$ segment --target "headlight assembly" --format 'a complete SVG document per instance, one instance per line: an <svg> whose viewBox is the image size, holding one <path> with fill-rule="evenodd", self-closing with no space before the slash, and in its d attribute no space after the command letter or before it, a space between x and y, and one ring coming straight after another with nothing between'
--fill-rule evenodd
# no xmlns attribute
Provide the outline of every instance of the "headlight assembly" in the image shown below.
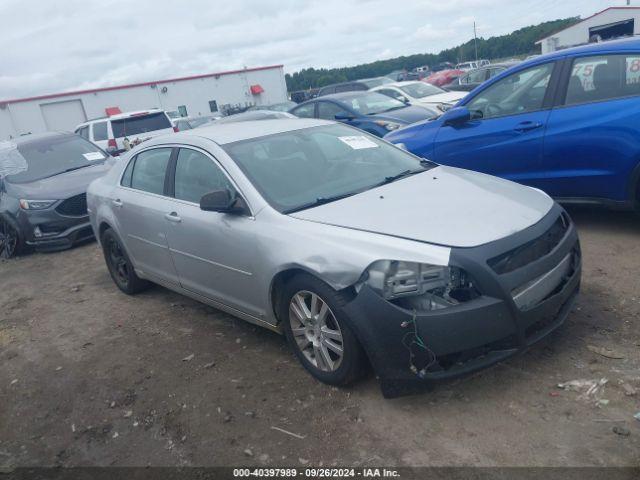
<svg viewBox="0 0 640 480"><path fill-rule="evenodd" d="M420 311L441 309L446 308L471 300L480 296L473 282L465 271L457 267L451 266L445 266L390 260L379 260L370 265L363 275L359 286L366 284L383 298L405 308Z"/></svg>
<svg viewBox="0 0 640 480"><path fill-rule="evenodd" d="M21 208L25 210L42 210L48 208L54 204L58 200L34 200L20 199L19 202Z"/></svg>

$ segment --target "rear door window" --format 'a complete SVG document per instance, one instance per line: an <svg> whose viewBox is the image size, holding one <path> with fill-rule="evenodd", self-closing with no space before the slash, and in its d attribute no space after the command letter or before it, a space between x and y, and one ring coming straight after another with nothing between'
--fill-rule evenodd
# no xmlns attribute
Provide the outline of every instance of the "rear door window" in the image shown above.
<svg viewBox="0 0 640 480"><path fill-rule="evenodd" d="M164 112L154 113L154 114L134 116L111 121L113 133L115 138L120 138L137 135L164 129L172 128L172 125Z"/></svg>
<svg viewBox="0 0 640 480"><path fill-rule="evenodd" d="M107 121L103 122L98 122L93 124L93 141L102 141L108 139L107 126Z"/></svg>
<svg viewBox="0 0 640 480"><path fill-rule="evenodd" d="M570 105L600 101L635 95L640 95L640 54L632 55L607 55L584 57L575 59L567 88L565 104Z"/></svg>
<svg viewBox="0 0 640 480"><path fill-rule="evenodd" d="M159 148L145 151L137 155L135 161L131 178L131 188L160 195L164 194L164 188L166 172L172 152L172 148Z"/></svg>

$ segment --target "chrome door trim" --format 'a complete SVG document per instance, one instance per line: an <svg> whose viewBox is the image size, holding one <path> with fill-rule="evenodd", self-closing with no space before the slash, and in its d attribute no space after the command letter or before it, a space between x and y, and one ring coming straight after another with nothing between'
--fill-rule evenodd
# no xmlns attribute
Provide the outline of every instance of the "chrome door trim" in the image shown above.
<svg viewBox="0 0 640 480"><path fill-rule="evenodd" d="M253 275L252 273L238 269L206 259L200 257L195 255L180 251L180 250L173 249L169 247L170 252L179 254L193 259L213 265L242 274L249 276Z"/></svg>

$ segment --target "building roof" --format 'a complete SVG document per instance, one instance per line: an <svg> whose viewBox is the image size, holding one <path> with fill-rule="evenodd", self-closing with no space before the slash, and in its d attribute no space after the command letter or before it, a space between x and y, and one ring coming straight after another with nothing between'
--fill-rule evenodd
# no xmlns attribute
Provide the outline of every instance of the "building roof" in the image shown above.
<svg viewBox="0 0 640 480"><path fill-rule="evenodd" d="M630 6L621 6L615 7L609 7L590 16L580 20L576 23L560 30L558 30L535 42L535 44L539 44L545 40L558 34L564 31L574 27L585 21L600 15L610 10L640 10L640 7Z"/></svg>
<svg viewBox="0 0 640 480"><path fill-rule="evenodd" d="M83 94L88 94L116 90L138 87L157 85L184 81L229 75L266 70L283 68L283 65L273 65L269 66L265 66L218 72L197 75L145 82L98 88L50 94L28 97L6 100L0 100L0 105L12 104L30 101L50 99L69 96L75 96Z"/></svg>

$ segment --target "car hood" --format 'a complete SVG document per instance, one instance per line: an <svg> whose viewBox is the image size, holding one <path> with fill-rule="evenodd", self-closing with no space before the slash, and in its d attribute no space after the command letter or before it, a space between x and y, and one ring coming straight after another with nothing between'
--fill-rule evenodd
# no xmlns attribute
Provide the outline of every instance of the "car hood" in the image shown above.
<svg viewBox="0 0 640 480"><path fill-rule="evenodd" d="M536 223L544 217L553 206L553 200L541 191L487 175L456 168L439 166L435 168L341 200L291 214L294 218L451 247L473 247L500 239L522 230Z"/></svg>
<svg viewBox="0 0 640 480"><path fill-rule="evenodd" d="M424 103L455 103L466 96L466 92L450 91L439 94L431 95L418 100L419 102Z"/></svg>
<svg viewBox="0 0 640 480"><path fill-rule="evenodd" d="M366 116L367 119L376 120L382 120L393 121L403 123L412 123L430 118L432 115L424 108L413 106L409 106L390 111L391 112Z"/></svg>
<svg viewBox="0 0 640 480"><path fill-rule="evenodd" d="M40 180L28 183L17 183L13 184L8 182L9 187L14 195L29 199L38 200L38 199L47 200L65 199L80 193L86 192L87 187L91 182L107 173L114 164L110 160L106 162L60 174Z"/></svg>

